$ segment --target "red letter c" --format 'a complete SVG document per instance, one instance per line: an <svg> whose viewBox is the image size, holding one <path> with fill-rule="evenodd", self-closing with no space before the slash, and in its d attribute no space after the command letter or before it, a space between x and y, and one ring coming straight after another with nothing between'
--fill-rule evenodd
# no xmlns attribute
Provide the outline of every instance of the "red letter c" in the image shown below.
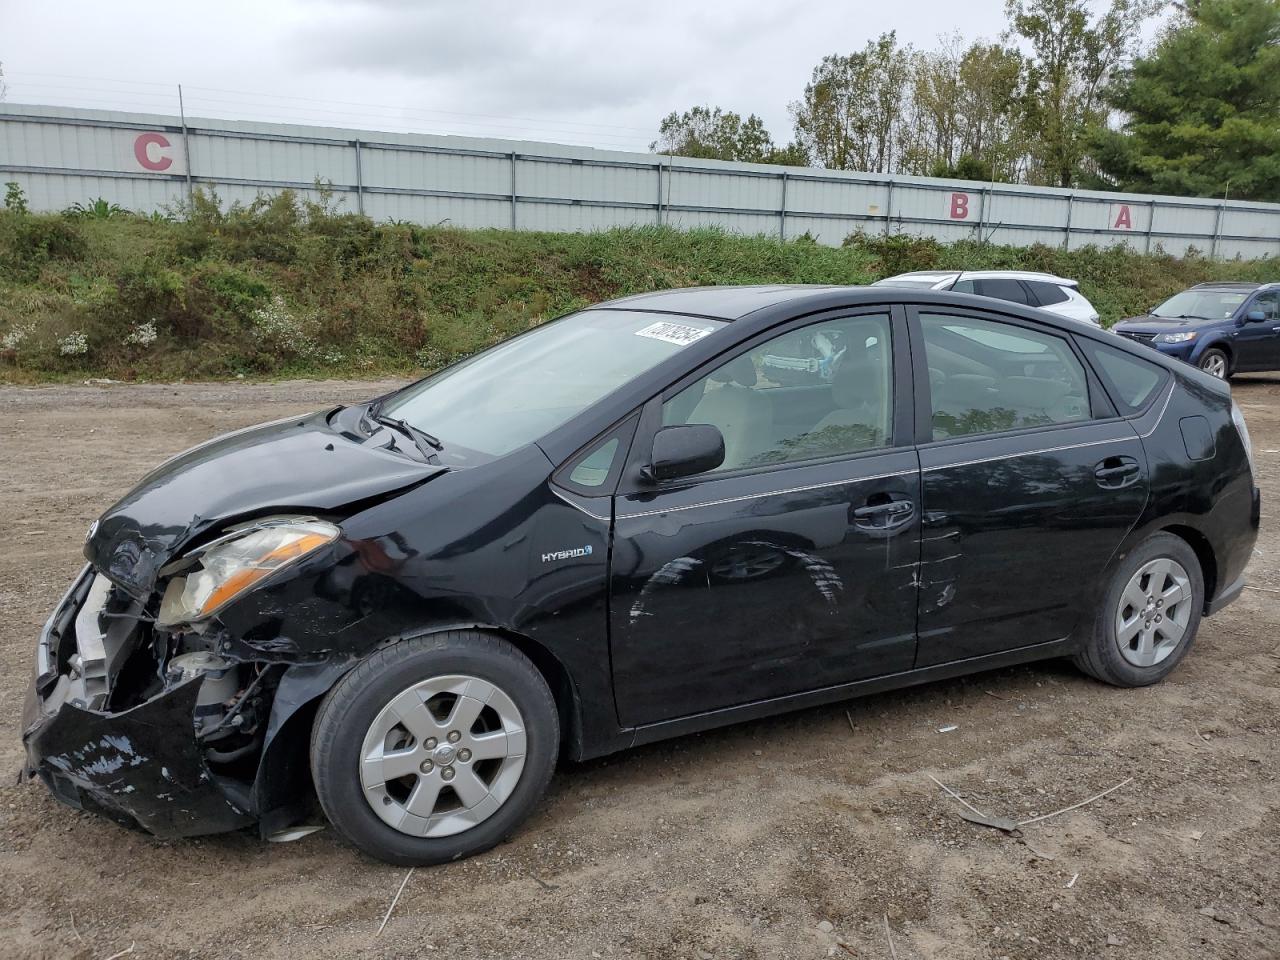
<svg viewBox="0 0 1280 960"><path fill-rule="evenodd" d="M158 148L170 148L170 142L163 134L156 132L149 132L138 135L134 144L134 152L136 160L145 169L157 172L167 170L172 164L172 158L158 153L153 159L148 148L154 145Z"/></svg>

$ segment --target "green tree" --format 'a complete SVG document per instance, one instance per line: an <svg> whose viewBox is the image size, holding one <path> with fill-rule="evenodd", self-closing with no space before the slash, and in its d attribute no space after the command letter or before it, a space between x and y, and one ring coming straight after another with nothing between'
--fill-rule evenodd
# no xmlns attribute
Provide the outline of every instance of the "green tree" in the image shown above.
<svg viewBox="0 0 1280 960"><path fill-rule="evenodd" d="M895 32L889 32L868 43L862 51L847 55L828 55L816 66L801 100L790 104L798 144L820 165L835 169L887 172L896 171L901 153L905 102L910 75L911 48L898 46Z"/></svg>
<svg viewBox="0 0 1280 960"><path fill-rule="evenodd" d="M1280 200L1280 0L1200 0L1164 33L1150 55L1139 59L1106 91L1109 104L1124 116L1120 130L1102 128L1096 132L1094 147L1101 186L1132 191Z"/></svg>
<svg viewBox="0 0 1280 960"><path fill-rule="evenodd" d="M752 113L744 120L737 112L723 111L720 107L696 106L683 113L671 112L660 124L658 140L650 144L650 150L680 156L745 162L805 165L808 161L802 150L793 144L783 148L776 147L762 120Z"/></svg>
<svg viewBox="0 0 1280 960"><path fill-rule="evenodd" d="M1110 0L1110 6L1096 19L1091 15L1088 0L1005 0L1010 34L1027 42L1031 51L1027 98L1028 123L1038 133L1031 145L1032 164L1027 179L1067 187L1078 183L1092 131L1105 120L1106 108L1102 100L1103 88L1136 50L1141 26L1163 5L1162 0Z"/></svg>
<svg viewBox="0 0 1280 960"><path fill-rule="evenodd" d="M911 122L904 124L905 148L901 166L905 172L1011 182L1019 178L1028 149L1025 101L1027 62L1017 50L979 41L965 47L958 34L945 39L938 50L917 53L913 58L908 111Z"/></svg>

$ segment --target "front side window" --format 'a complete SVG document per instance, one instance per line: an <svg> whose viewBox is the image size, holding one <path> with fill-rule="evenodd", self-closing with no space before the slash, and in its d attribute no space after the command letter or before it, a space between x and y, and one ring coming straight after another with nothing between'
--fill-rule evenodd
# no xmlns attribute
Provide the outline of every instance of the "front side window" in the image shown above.
<svg viewBox="0 0 1280 960"><path fill-rule="evenodd" d="M921 317L931 388L933 435L935 440L1086 420L1090 415L1085 371L1067 342L1059 337L1004 323L973 318L922 313Z"/></svg>
<svg viewBox="0 0 1280 960"><path fill-rule="evenodd" d="M888 315L870 315L823 322L788 332L733 358L666 401L663 406L663 425L712 424L724 435L726 455L720 471L863 452L889 445L892 419L892 355Z"/></svg>
<svg viewBox="0 0 1280 960"><path fill-rule="evenodd" d="M1249 306L1249 311L1259 310L1265 314L1267 320L1274 320L1280 317L1280 293L1269 292L1258 295Z"/></svg>
<svg viewBox="0 0 1280 960"><path fill-rule="evenodd" d="M625 383L725 325L722 321L630 311L590 310L557 320L488 350L409 387L388 399L381 410L439 438L443 443L442 460L460 462L500 456L545 435Z"/></svg>

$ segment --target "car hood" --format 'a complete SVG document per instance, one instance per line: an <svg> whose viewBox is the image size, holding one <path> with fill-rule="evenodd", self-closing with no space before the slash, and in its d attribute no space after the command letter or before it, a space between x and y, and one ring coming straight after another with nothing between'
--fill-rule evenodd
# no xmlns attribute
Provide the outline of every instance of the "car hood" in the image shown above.
<svg viewBox="0 0 1280 960"><path fill-rule="evenodd" d="M1194 328L1200 327L1217 321L1183 319L1158 317L1151 315L1143 315L1124 319L1117 323L1113 329L1121 331L1128 330L1146 333L1154 333L1171 332L1185 329L1189 327Z"/></svg>
<svg viewBox="0 0 1280 960"><path fill-rule="evenodd" d="M86 559L126 591L141 600L153 591L159 570L199 536L226 523L271 513L334 512L354 504L381 498L419 484L446 471L444 467L415 461L396 453L355 441L330 427L328 412L278 421L227 434L185 452L160 465L94 523L85 544Z"/></svg>

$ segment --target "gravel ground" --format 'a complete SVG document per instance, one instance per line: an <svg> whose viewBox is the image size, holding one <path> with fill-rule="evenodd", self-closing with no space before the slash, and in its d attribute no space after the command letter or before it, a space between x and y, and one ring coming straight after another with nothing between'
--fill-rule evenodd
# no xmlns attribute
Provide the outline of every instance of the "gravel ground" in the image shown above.
<svg viewBox="0 0 1280 960"><path fill-rule="evenodd" d="M1164 684L1125 692L1092 682L1061 661L990 673L684 738L561 770L543 807L511 841L476 859L414 872L381 936L376 931L406 873L361 858L327 829L289 845L264 844L248 833L166 844L58 805L38 782L14 785L21 754L16 729L37 631L77 567L87 524L160 459L207 437L241 426L383 392L389 384L325 382L209 385L0 388L0 441L5 493L0 505L0 724L0 912L0 957L103 959L135 945L132 957L760 958L891 957L886 924L898 958L1274 958L1280 956L1279 638L1280 548L1265 520L1280 491L1280 378L1248 377L1234 386L1259 452L1265 526L1242 599L1203 626L1194 652ZM1133 781L1099 801L1009 836L964 821L928 775L933 774L985 810L1023 819L1067 806L1131 777Z"/></svg>

